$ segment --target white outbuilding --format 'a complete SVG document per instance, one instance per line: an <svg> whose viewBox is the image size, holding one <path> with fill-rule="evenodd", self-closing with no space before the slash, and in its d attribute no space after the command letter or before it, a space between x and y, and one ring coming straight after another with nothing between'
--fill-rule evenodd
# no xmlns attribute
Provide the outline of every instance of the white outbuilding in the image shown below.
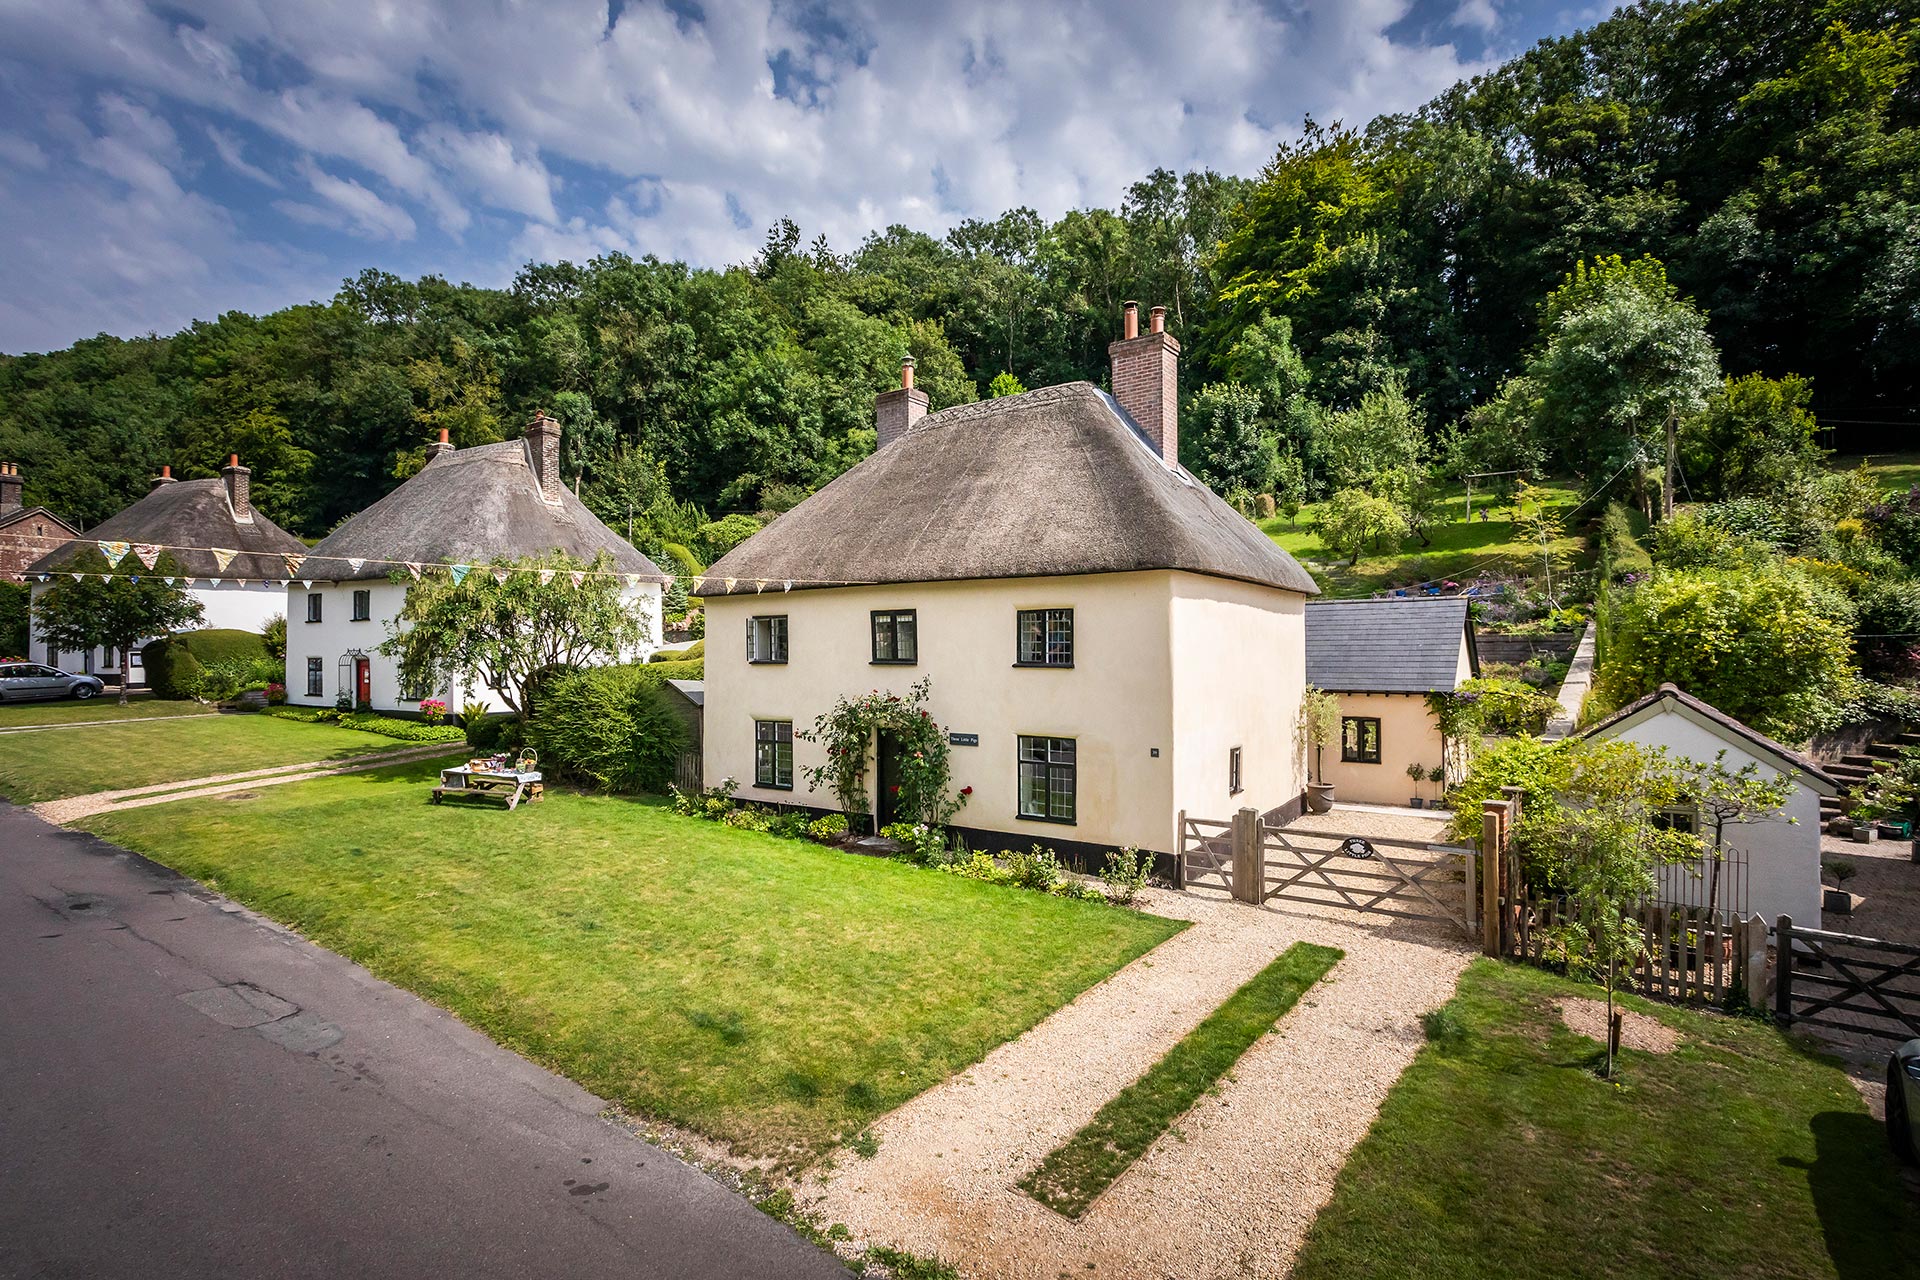
<svg viewBox="0 0 1920 1280"><path fill-rule="evenodd" d="M1813 761L1669 683L1589 728L1584 737L1621 740L1666 749L1670 755L1709 765L1724 751L1724 767L1733 772L1754 763L1763 777L1787 776L1792 782L1791 795L1778 818L1728 827L1726 845L1744 855L1744 875L1729 882L1729 894L1721 899L1730 910L1771 920L1785 914L1804 925L1819 926L1823 885L1820 878L1821 797L1838 794L1839 784ZM1667 819L1690 830L1702 830L1703 816L1690 807L1672 812ZM1688 873L1676 868L1667 873L1669 877ZM1711 868L1692 868L1704 876Z"/></svg>
<svg viewBox="0 0 1920 1280"><path fill-rule="evenodd" d="M440 698L452 712L476 700L495 712L508 709L505 700L474 677L456 677L441 689L403 689L398 660L378 652L399 618L411 580L410 566L443 573L448 565L472 566L481 574L490 562L562 552L586 564L604 556L603 569L623 575L622 595L642 620L644 641L632 651L605 654L606 661L644 661L659 640L662 590L666 577L652 562L594 516L559 479L559 423L541 413L519 439L456 450L442 433L422 470L314 546L287 589L287 693L291 705L332 706L341 696L379 711L413 711L424 698Z"/></svg>

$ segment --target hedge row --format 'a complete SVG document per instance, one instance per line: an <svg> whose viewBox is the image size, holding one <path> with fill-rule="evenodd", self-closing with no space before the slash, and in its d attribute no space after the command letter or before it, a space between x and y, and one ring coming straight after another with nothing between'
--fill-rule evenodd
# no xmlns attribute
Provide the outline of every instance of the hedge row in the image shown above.
<svg viewBox="0 0 1920 1280"><path fill-rule="evenodd" d="M610 666L567 673L542 692L527 727L527 741L538 751L543 771L567 776L607 791L662 790L673 776L675 764L690 742L686 726L667 701L660 685L668 678L699 678L698 663L665 663ZM695 669L685 677L671 672L690 667Z"/></svg>
<svg viewBox="0 0 1920 1280"><path fill-rule="evenodd" d="M256 633L234 629L208 629L181 633L152 641L141 650L148 684L156 696L163 699L188 700L198 696L204 686L206 668L223 664L241 665L267 661L268 656L263 637Z"/></svg>
<svg viewBox="0 0 1920 1280"><path fill-rule="evenodd" d="M264 713L279 718L308 723L335 723L343 727L404 741L433 743L462 741L465 735L461 727L445 724L429 724L424 721L390 717L368 712L342 712L329 708L291 707L272 707Z"/></svg>

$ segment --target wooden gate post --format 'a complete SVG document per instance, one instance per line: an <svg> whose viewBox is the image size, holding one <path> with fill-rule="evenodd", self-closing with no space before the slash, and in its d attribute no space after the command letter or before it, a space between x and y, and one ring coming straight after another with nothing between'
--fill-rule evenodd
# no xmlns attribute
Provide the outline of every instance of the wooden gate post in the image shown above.
<svg viewBox="0 0 1920 1280"><path fill-rule="evenodd" d="M1769 1003L1766 975L1767 928L1763 919L1755 914L1744 922L1741 943L1745 973L1746 993L1749 1007L1755 1010L1765 1009Z"/></svg>
<svg viewBox="0 0 1920 1280"><path fill-rule="evenodd" d="M1235 899L1257 906L1264 902L1264 869L1261 846L1261 818L1258 809L1246 807L1235 812L1231 829L1232 865L1232 893Z"/></svg>
<svg viewBox="0 0 1920 1280"><path fill-rule="evenodd" d="M1792 969L1793 965L1792 924L1790 916L1782 915L1777 918L1775 937L1776 967L1775 972L1775 1016L1782 1025L1790 1024L1792 1017Z"/></svg>
<svg viewBox="0 0 1920 1280"><path fill-rule="evenodd" d="M1501 950L1501 915L1500 910L1501 870L1505 860L1505 835L1502 819L1507 811L1505 802L1489 800L1483 803L1480 877L1482 946L1485 955L1499 957Z"/></svg>

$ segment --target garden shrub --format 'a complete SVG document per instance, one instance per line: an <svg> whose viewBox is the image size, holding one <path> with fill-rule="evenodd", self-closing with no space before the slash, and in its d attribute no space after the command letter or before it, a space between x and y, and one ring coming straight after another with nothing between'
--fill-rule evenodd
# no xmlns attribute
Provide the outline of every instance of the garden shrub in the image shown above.
<svg viewBox="0 0 1920 1280"><path fill-rule="evenodd" d="M262 635L237 629L207 629L158 638L141 649L148 684L158 698L177 700L229 697L254 679L279 679L284 673L283 664L272 662ZM225 672L209 686L208 670L219 665ZM257 677L253 673L256 663L269 674Z"/></svg>
<svg viewBox="0 0 1920 1280"><path fill-rule="evenodd" d="M612 791L658 790L667 783L689 740L685 724L666 701L655 683L645 678L637 665L620 665L570 672L555 678L543 693L527 725L528 742L538 751L544 767Z"/></svg>
<svg viewBox="0 0 1920 1280"><path fill-rule="evenodd" d="M808 834L810 825L806 814L801 811L789 810L776 813L770 818L768 830L773 834L782 838L793 839L802 838Z"/></svg>
<svg viewBox="0 0 1920 1280"><path fill-rule="evenodd" d="M662 547L671 564L667 567L679 578L690 579L697 578L703 571L705 566L699 562L687 546L677 543L667 543Z"/></svg>
<svg viewBox="0 0 1920 1280"><path fill-rule="evenodd" d="M339 716L337 723L344 727L404 741L430 743L449 743L462 741L465 736L464 731L457 727L358 711Z"/></svg>
<svg viewBox="0 0 1920 1280"><path fill-rule="evenodd" d="M695 663L702 662L704 655L704 638L694 641L686 647L677 649L661 649L652 654L648 660L650 664L663 663ZM669 678L686 678L677 676Z"/></svg>
<svg viewBox="0 0 1920 1280"><path fill-rule="evenodd" d="M1608 503L1599 523L1599 542L1601 561L1611 576L1616 579L1632 574L1643 574L1653 566L1652 558L1642 541L1648 527L1644 516L1619 501Z"/></svg>
<svg viewBox="0 0 1920 1280"><path fill-rule="evenodd" d="M925 824L905 823L894 823L881 828L881 837L900 843L904 857L918 865L940 865L947 861L946 854L947 844L940 830Z"/></svg>
<svg viewBox="0 0 1920 1280"><path fill-rule="evenodd" d="M699 817L711 820L720 820L734 808L733 795L739 784L734 778L726 778L716 785L697 792L686 792L671 784L667 787L675 812L683 816Z"/></svg>
<svg viewBox="0 0 1920 1280"><path fill-rule="evenodd" d="M1448 793L1455 810L1448 835L1460 842L1477 841L1480 837L1484 802L1503 799L1501 787L1511 785L1522 788L1522 808L1549 801L1566 779L1565 740L1553 743L1528 736L1487 743L1474 757L1467 776Z"/></svg>
<svg viewBox="0 0 1920 1280"><path fill-rule="evenodd" d="M1013 885L1012 872L999 866L993 856L983 851L976 851L968 858L941 866L940 871L969 879L997 885Z"/></svg>
<svg viewBox="0 0 1920 1280"><path fill-rule="evenodd" d="M1132 905L1146 884L1153 864L1152 855L1131 845L1124 849L1108 853L1099 876L1105 885L1108 898L1117 905Z"/></svg>
<svg viewBox="0 0 1920 1280"><path fill-rule="evenodd" d="M744 806L728 810L719 819L725 825L733 828L764 832L769 830L770 822L766 813L754 806Z"/></svg>
<svg viewBox="0 0 1920 1280"><path fill-rule="evenodd" d="M693 548L710 565L759 531L761 524L751 516L737 513L700 527L695 537Z"/></svg>
<svg viewBox="0 0 1920 1280"><path fill-rule="evenodd" d="M1869 582L1860 592L1855 602L1855 642L1858 659L1865 670L1880 675L1899 676L1911 673L1920 662L1920 580L1880 578Z"/></svg>
<svg viewBox="0 0 1920 1280"><path fill-rule="evenodd" d="M809 823L806 828L806 834L813 840L824 843L833 843L844 839L849 829L848 821L844 814L835 813L823 816Z"/></svg>
<svg viewBox="0 0 1920 1280"><path fill-rule="evenodd" d="M1055 851L1034 844L1029 853L1009 852L1004 855L1011 882L1019 888L1050 890L1061 880L1062 871Z"/></svg>
<svg viewBox="0 0 1920 1280"><path fill-rule="evenodd" d="M1653 531L1652 561L1664 568L1680 570L1754 568L1767 562L1773 554L1773 548L1738 531L1710 523L1697 512L1679 511Z"/></svg>
<svg viewBox="0 0 1920 1280"><path fill-rule="evenodd" d="M1557 700L1522 680L1495 676L1484 676L1462 682L1454 691L1429 696L1438 714L1443 732L1451 739L1469 739L1480 734L1509 736L1523 734L1538 735L1559 708Z"/></svg>
<svg viewBox="0 0 1920 1280"><path fill-rule="evenodd" d="M262 632L262 641L268 657L283 666L286 653L287 635L287 621L284 615L276 614L269 619Z"/></svg>

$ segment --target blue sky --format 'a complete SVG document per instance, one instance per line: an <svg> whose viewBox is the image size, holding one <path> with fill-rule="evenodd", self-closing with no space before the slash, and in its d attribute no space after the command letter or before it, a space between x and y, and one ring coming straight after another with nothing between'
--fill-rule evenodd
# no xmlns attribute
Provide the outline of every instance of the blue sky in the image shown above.
<svg viewBox="0 0 1920 1280"><path fill-rule="evenodd" d="M898 222L933 232L1025 203L1052 217L1073 206L1115 204L1128 183L1156 166L1253 173L1308 113L1324 122L1403 110L1544 37L1589 25L1610 8L1521 0L1078 0L1074 3L721 0L266 0L0 0L0 331L0 352L52 349L93 333L165 332L233 308L258 312L330 294L363 266L500 285L523 263L624 251L717 266L744 259L783 213L847 251L871 229Z"/></svg>

